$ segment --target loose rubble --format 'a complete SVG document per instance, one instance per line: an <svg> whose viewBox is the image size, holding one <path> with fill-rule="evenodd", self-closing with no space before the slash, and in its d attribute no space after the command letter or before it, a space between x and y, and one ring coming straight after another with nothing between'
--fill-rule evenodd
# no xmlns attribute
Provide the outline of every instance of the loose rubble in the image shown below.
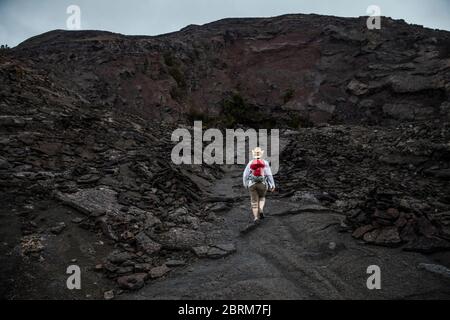
<svg viewBox="0 0 450 320"><path fill-rule="evenodd" d="M298 134L292 135L292 141L282 155L283 161L280 178L280 193L301 205L320 203L331 209L344 213L346 217L345 223L353 228L353 237L370 244L392 247L402 246L404 250L431 253L450 249L450 239L449 234L450 186L445 175L430 174L430 171L439 172L448 170L450 155L450 130L447 122L436 127L432 122L402 124L390 127L334 126L324 126L308 129L301 129ZM293 194L289 190L298 190Z"/></svg>

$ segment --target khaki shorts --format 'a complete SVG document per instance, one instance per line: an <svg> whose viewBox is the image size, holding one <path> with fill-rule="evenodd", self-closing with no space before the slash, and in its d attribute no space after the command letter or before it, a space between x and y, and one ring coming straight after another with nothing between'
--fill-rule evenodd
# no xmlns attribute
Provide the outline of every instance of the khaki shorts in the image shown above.
<svg viewBox="0 0 450 320"><path fill-rule="evenodd" d="M251 203L253 208L258 208L259 206L259 201L265 199L268 188L266 184L262 183L258 183L253 185L249 188L251 197Z"/></svg>

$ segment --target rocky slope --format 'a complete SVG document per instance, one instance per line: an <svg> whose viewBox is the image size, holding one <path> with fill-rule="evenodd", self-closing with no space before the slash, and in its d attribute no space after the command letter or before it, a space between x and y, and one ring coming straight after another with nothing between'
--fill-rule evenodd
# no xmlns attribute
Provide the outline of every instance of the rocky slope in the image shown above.
<svg viewBox="0 0 450 320"><path fill-rule="evenodd" d="M385 246L402 246L406 249L428 253L449 250L449 189L450 151L449 147L450 33L407 24L384 17L382 30L367 30L364 17L352 19L312 15L287 15L268 19L227 19L201 26L189 26L178 32L157 37L129 36L97 31L54 31L29 39L15 48L0 51L0 180L2 212L2 254L20 257L20 263L34 265L39 261L52 261L48 248L62 234L81 228L95 234L108 246L104 256L92 257L90 270L101 271L124 289L140 289L146 280L163 276L173 267L182 266L197 256L224 257L235 251L233 244L216 242L217 213L231 209L231 202L216 200L209 186L222 176L221 168L208 166L174 166L170 160L172 130L197 119L209 126L230 127L269 127L298 130L281 156L280 195L293 202L318 200L329 208L348 215L341 231L351 231L355 237L368 243ZM20 275L12 273L4 279L4 296L20 295L21 286L14 289L14 280ZM52 210L61 206L80 212L84 215L61 220ZM19 230L13 234L8 230L11 220ZM61 269L72 259L63 255ZM52 224L45 220L50 213Z"/></svg>
<svg viewBox="0 0 450 320"><path fill-rule="evenodd" d="M225 101L237 93L248 106L260 110L271 118L275 115L291 122L317 123L330 121L345 122L385 123L390 119L410 120L435 118L441 114L448 115L448 108L449 80L450 36L448 32L432 30L385 18L382 30L367 30L365 18L354 19L309 15L288 15L269 19L227 19L202 26L190 26L178 32L157 37L132 37L104 32L88 31L77 32L55 31L27 40L12 51L12 57L22 65L44 73L53 86L60 86L78 94L91 104L112 107L116 110L126 110L139 115L161 118L180 119L183 113L201 113L205 116L214 117L221 113Z"/></svg>
<svg viewBox="0 0 450 320"><path fill-rule="evenodd" d="M450 150L450 132L448 124L438 127L431 125L407 124L394 127L328 126L300 130L297 139L293 139L282 155L285 160L280 185L280 189L286 197L303 199L311 197L319 199L338 212L345 212L347 216L346 224L355 230L353 236L366 242L382 246L395 247L402 246L404 250L429 253L450 250L450 198L449 170Z"/></svg>

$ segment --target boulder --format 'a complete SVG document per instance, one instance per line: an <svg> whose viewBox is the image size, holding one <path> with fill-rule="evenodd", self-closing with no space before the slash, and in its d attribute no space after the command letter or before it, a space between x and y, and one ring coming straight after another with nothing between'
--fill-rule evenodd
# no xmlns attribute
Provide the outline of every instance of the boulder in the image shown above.
<svg viewBox="0 0 450 320"><path fill-rule="evenodd" d="M137 273L139 274L134 274L126 276L119 277L117 280L118 284L121 289L133 291L141 289L145 284L145 280L149 277L146 273Z"/></svg>
<svg viewBox="0 0 450 320"><path fill-rule="evenodd" d="M75 193L70 194L66 194L58 192L56 194L56 198L63 202L63 203L76 209L88 215L92 214L94 212L110 212L114 214L120 214L121 205L118 204L117 199L117 192L108 188L104 187L97 187L99 188L85 189L81 190Z"/></svg>
<svg viewBox="0 0 450 320"><path fill-rule="evenodd" d="M360 239L367 233L374 230L375 228L375 226L371 225L366 225L361 227L360 227L353 232L352 236L357 239Z"/></svg>
<svg viewBox="0 0 450 320"><path fill-rule="evenodd" d="M393 226L394 227L385 227L378 229L376 229L370 232L365 233L363 237L364 241L368 243L380 246L390 247L394 247L398 246L402 243L402 239L400 237L397 227Z"/></svg>
<svg viewBox="0 0 450 320"><path fill-rule="evenodd" d="M198 246L204 243L205 239L205 234L199 231L193 230L177 227L171 229L167 232L160 235L158 240L161 245L165 248L173 250L189 250L194 247Z"/></svg>
<svg viewBox="0 0 450 320"><path fill-rule="evenodd" d="M118 265L131 260L134 258L134 255L128 252L115 250L117 251L114 251L110 254L108 255L107 260L112 263Z"/></svg>
<svg viewBox="0 0 450 320"><path fill-rule="evenodd" d="M388 227L381 229L380 233L378 235L374 244L382 246L393 247L400 245L402 242L397 227L393 226L395 227Z"/></svg>

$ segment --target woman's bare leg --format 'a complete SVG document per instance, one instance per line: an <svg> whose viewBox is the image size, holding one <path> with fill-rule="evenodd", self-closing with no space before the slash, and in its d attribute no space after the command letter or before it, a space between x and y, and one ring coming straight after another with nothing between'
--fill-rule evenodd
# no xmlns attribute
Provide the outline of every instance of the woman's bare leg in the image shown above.
<svg viewBox="0 0 450 320"><path fill-rule="evenodd" d="M251 198L251 203L252 211L254 218L255 221L259 219L259 206L260 198L255 186L250 188Z"/></svg>
<svg viewBox="0 0 450 320"><path fill-rule="evenodd" d="M259 213L262 214L264 213L264 210L266 199L265 197L260 197L259 202Z"/></svg>
<svg viewBox="0 0 450 320"><path fill-rule="evenodd" d="M259 184L258 187L258 191L259 201L258 205L259 211L259 218L263 218L264 214L264 209L266 201L267 186L264 184Z"/></svg>

